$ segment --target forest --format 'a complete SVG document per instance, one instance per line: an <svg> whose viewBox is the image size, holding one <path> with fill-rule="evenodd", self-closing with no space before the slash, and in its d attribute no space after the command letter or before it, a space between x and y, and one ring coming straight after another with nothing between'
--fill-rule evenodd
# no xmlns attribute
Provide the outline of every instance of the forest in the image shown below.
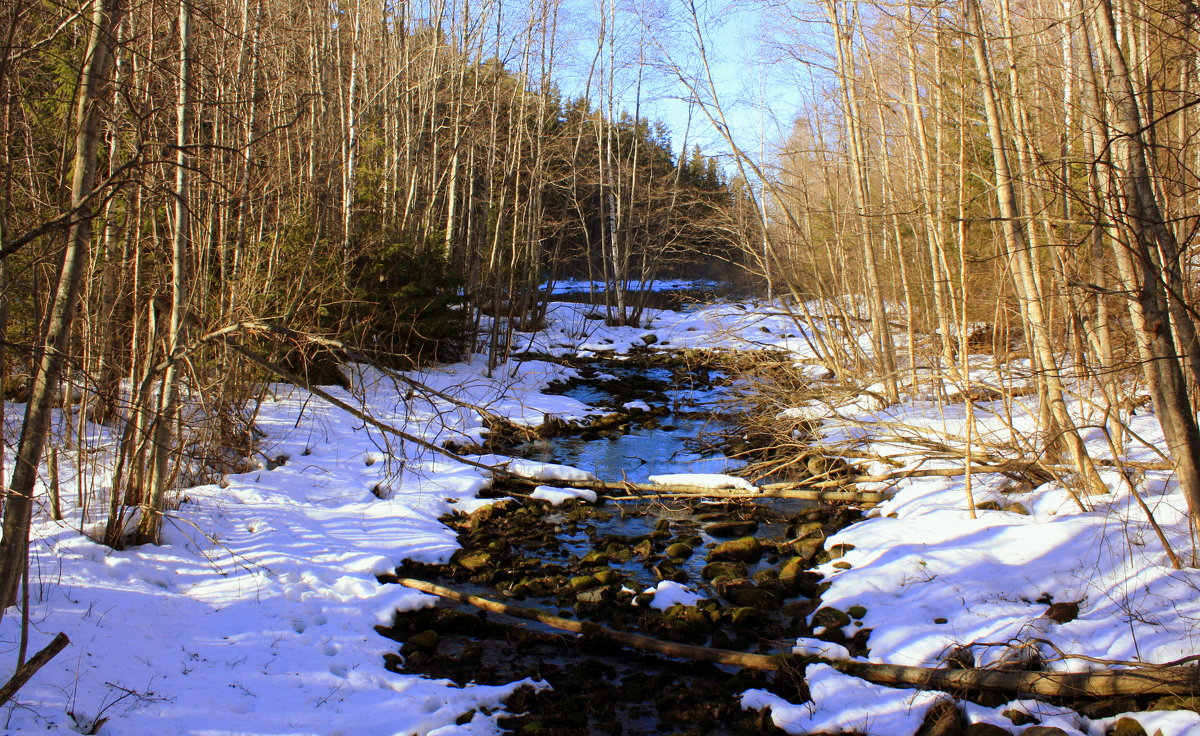
<svg viewBox="0 0 1200 736"><path fill-rule="evenodd" d="M278 386L289 383L355 418L322 419L337 432L382 432L390 476L370 491L389 504L396 488L422 488L446 469L407 453L420 449L482 472L558 433L609 431L580 407L556 416L555 383L592 379L586 361L659 349L747 380L752 396L737 405L740 436L725 447L759 489L775 483L891 503L899 478L955 477L965 520L986 518L990 475L1052 487L1085 514L1123 493L1160 560L1146 567L1192 581L1200 532L1200 348L1196 248L1200 219L1200 7L1192 2L1113 0L792 0L730 4L504 1L30 0L0 10L0 465L3 475L0 605L16 674L28 673L29 628L47 560L70 558L42 548L63 527L119 556L172 545L189 502L245 473L271 471L313 448L275 455L269 436L292 408ZM668 278L713 286L738 307L703 324L683 315L668 329L654 290ZM586 306L564 308L560 285L587 283ZM389 410L363 371L396 382ZM726 78L735 64L746 79L760 77L757 99ZM687 124L662 115L664 95L688 106ZM628 430L640 395L609 406ZM734 16L753 24L754 44L734 40ZM616 479L559 477L611 491ZM110 705L98 706L90 725L100 733ZM471 366L460 383L436 372ZM847 405L867 412L848 430ZM1187 658L1192 646L1157 652ZM739 321L760 309L762 324Z"/></svg>

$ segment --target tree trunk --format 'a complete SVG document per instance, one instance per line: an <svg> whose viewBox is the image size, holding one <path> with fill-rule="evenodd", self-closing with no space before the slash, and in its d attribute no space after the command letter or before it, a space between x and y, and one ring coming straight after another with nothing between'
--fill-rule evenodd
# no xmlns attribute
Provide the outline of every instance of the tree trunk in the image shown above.
<svg viewBox="0 0 1200 736"><path fill-rule="evenodd" d="M167 357L173 358L181 348L184 319L188 309L187 255L190 218L187 147L190 143L191 103L190 95L191 75L191 24L189 0L180 0L178 7L179 58L176 121L175 179L173 209L174 229L172 235L172 289L171 310L167 338ZM154 424L154 436L149 457L150 490L137 533L139 543L157 543L170 471L170 459L174 453L173 436L178 413L180 364L172 359L164 372L160 387Z"/></svg>
<svg viewBox="0 0 1200 736"><path fill-rule="evenodd" d="M71 188L70 208L80 214L79 220L69 228L53 302L42 331L31 393L21 430L13 476L6 497L2 539L0 543L0 610L14 604L27 559L34 491L43 452L47 443L51 415L67 350L83 280L88 265L93 209L90 200L93 193L101 128L100 102L112 65L116 30L123 10L121 0L93 0L90 37L81 75L75 113L75 147Z"/></svg>

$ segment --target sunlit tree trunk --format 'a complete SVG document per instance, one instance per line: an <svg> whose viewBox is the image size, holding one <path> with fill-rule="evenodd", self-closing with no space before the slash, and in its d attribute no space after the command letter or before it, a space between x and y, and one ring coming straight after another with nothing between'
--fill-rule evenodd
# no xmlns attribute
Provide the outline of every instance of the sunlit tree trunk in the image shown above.
<svg viewBox="0 0 1200 736"><path fill-rule="evenodd" d="M92 0L91 31L81 74L74 118L75 133L70 196L70 207L81 216L69 229L51 310L42 329L31 393L22 426L13 475L6 496L2 539L0 543L0 609L13 605L27 560L33 498L40 463L47 442L51 416L84 278L88 265L92 227L93 197L102 119L100 104L110 74L116 42L115 33L123 8L121 0Z"/></svg>

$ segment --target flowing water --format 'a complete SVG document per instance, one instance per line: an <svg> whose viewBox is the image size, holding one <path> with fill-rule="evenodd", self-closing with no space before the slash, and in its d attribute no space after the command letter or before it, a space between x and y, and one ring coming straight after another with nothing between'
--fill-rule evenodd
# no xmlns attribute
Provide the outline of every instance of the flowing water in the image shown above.
<svg viewBox="0 0 1200 736"><path fill-rule="evenodd" d="M652 475L671 473L727 473L742 467L744 462L726 457L721 448L723 436L737 430L724 411L738 388L724 372L704 366L648 366L622 361L605 361L584 366L584 378L562 386L562 393L597 407L631 411L626 426L601 436L597 433L564 434L552 438L531 456L591 471L604 480L644 482Z"/></svg>

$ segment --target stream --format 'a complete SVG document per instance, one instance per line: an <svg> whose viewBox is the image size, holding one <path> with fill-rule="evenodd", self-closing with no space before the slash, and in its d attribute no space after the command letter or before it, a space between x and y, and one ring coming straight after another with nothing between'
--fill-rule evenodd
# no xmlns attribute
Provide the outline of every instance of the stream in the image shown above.
<svg viewBox="0 0 1200 736"><path fill-rule="evenodd" d="M823 549L824 538L861 517L859 510L784 500L723 502L694 499L625 500L596 504L568 501L560 505L510 497L470 514L442 518L458 532L461 548L446 566L405 562L388 581L409 576L495 600L677 642L766 654L789 653L797 636L814 636L808 616L822 637L864 654L870 633L853 614L820 607L821 577L810 569L840 553ZM740 692L761 687L798 702L807 699L802 677L789 671L769 673L671 659L616 648L612 644L442 601L437 607L397 614L394 624L377 630L400 644L384 661L389 669L466 683L501 684L528 677L547 685L521 688L507 701L501 727L515 734L781 734L764 714L739 707ZM734 472L741 464L721 453L726 438L737 429L728 412L738 383L713 366L659 353L642 359L593 361L579 366L579 377L552 389L617 413L605 421L567 429L508 450L530 458L588 469L603 479L642 482L654 474ZM662 599L686 589L673 606Z"/></svg>

